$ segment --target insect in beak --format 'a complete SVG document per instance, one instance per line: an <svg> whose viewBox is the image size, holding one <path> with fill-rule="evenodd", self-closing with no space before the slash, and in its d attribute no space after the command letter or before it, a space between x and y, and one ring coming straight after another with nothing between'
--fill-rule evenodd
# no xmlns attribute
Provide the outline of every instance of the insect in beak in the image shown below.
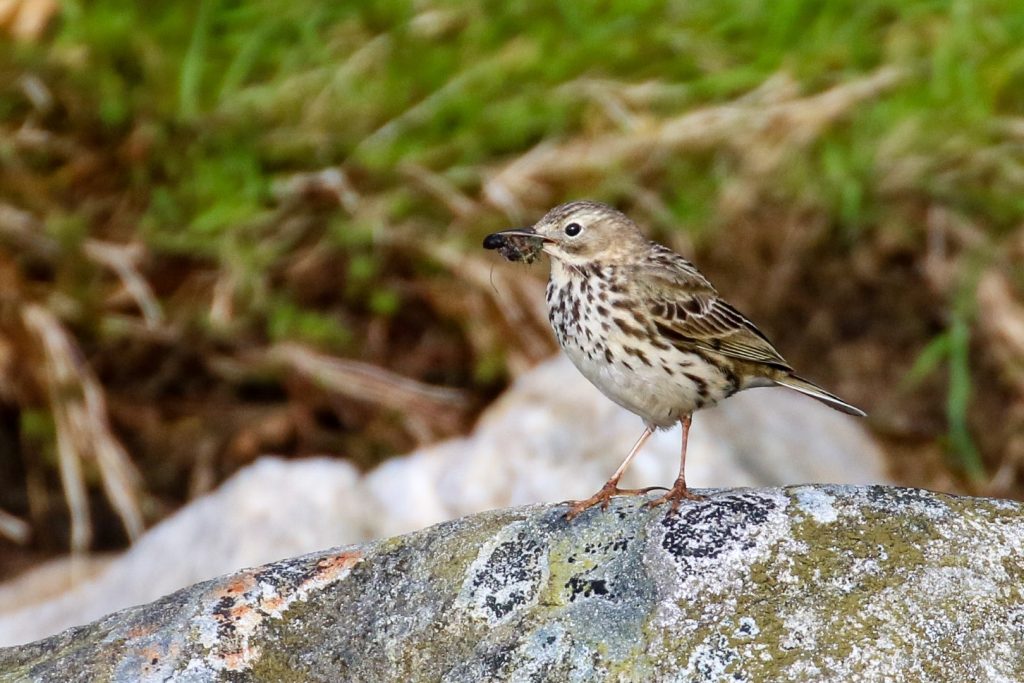
<svg viewBox="0 0 1024 683"><path fill-rule="evenodd" d="M543 249L545 243L556 241L550 238L539 235L531 228L517 228L493 233L485 237L483 244L484 249L497 249L508 261L520 261L531 263L536 259Z"/></svg>

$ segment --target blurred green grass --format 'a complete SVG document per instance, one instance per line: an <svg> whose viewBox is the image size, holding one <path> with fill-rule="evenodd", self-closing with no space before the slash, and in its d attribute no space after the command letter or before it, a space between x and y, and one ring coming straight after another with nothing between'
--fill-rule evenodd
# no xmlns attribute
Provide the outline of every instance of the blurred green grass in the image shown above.
<svg viewBox="0 0 1024 683"><path fill-rule="evenodd" d="M583 96L558 86L583 77L679 84L653 107L667 113L735 98L784 69L809 93L884 64L906 65L915 75L901 89L856 112L847 125L831 132L788 167L775 192L823 207L842 229L857 231L878 204L872 166L894 144L904 158L919 155L930 168L907 187L984 217L994 231L1012 227L1024 208L1020 187L976 157L985 149L1008 142L999 132L999 118L1020 116L1024 102L1024 7L1014 1L968 2L905 1L821 2L809 1L462 3L260 1L240 3L223 0L145 5L103 0L68 4L56 40L18 54L22 67L59 63L105 127L115 132L137 126L154 130L155 146L146 167L133 169L135 184L156 196L146 215L147 237L155 244L215 254L225 232L259 220L271 204L270 183L277 174L345 163L369 173L368 185L403 194L395 166L412 161L446 174L459 186L458 168L483 164L584 129L589 106ZM709 162L692 164L685 158L671 164L683 214L702 218L713 214L714 191L687 191L705 188ZM1002 163L1021 163L1019 149Z"/></svg>

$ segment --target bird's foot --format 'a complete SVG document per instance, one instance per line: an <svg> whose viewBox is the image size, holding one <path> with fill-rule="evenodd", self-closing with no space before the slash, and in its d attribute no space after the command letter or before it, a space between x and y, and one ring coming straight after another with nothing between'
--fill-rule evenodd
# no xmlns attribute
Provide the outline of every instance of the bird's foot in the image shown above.
<svg viewBox="0 0 1024 683"><path fill-rule="evenodd" d="M586 510L596 505L600 504L602 510L607 510L609 506L611 498L618 495L642 495L656 489L662 489L665 487L649 487L638 489L622 489L617 487L614 483L608 482L594 495L584 500L577 501L573 501L565 517L568 522L572 520Z"/></svg>
<svg viewBox="0 0 1024 683"><path fill-rule="evenodd" d="M662 496L646 503L646 507L653 508L661 505L665 503L670 503L670 512L677 512L683 499L695 501L706 500L705 496L693 493L687 488L685 481L677 480L672 489Z"/></svg>

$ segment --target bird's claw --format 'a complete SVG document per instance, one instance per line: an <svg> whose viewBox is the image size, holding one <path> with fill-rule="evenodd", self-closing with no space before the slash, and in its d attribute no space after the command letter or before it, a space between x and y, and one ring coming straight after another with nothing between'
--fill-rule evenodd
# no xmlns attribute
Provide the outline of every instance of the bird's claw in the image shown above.
<svg viewBox="0 0 1024 683"><path fill-rule="evenodd" d="M652 509L661 505L667 502L671 503L669 512L677 512L683 500L697 501L706 500L706 497L689 491L684 482L681 486L678 482L674 487L661 497L646 502L645 507Z"/></svg>
<svg viewBox="0 0 1024 683"><path fill-rule="evenodd" d="M610 503L612 497L619 495L642 495L656 489L664 489L664 487L648 487L640 489L621 489L614 485L610 485L606 484L602 489L592 496L584 500L570 502L570 508L567 512L565 517L567 521L571 521L588 509L598 504L604 512L609 509Z"/></svg>

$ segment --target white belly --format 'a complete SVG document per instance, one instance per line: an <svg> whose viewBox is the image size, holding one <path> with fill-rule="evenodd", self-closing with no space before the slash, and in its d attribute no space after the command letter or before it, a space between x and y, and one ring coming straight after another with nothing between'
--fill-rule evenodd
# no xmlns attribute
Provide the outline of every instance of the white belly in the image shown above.
<svg viewBox="0 0 1024 683"><path fill-rule="evenodd" d="M608 362L603 356L596 362L586 348L575 345L567 345L562 348L582 374L604 394L616 403L638 415L649 425L657 427L671 427L681 418L705 407L710 407L735 391L728 380L712 366L707 364L699 357L675 351L661 363L662 358L651 353L647 354L653 365L648 366L632 356L628 355L613 341L608 344L613 348L613 362Z"/></svg>

